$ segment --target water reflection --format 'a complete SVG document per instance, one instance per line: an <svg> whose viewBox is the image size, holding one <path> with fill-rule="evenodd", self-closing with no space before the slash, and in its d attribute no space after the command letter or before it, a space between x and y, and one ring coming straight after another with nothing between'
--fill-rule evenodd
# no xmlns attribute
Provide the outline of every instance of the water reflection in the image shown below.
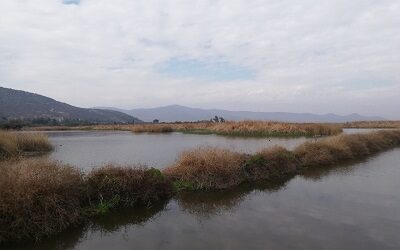
<svg viewBox="0 0 400 250"><path fill-rule="evenodd" d="M254 192L267 192L269 193L276 192L285 187L286 184L292 177L287 177L283 179L272 181L262 181L252 184L248 183L226 190L208 192L186 193L182 193L177 197L177 201L182 210L200 218L208 218L232 211L250 194Z"/></svg>

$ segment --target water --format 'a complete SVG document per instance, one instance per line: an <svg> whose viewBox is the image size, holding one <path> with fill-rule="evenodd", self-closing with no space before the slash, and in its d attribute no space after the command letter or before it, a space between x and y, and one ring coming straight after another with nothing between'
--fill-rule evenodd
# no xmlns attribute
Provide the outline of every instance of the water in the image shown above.
<svg viewBox="0 0 400 250"><path fill-rule="evenodd" d="M65 131L61 132L47 132L51 142L55 147L55 150L50 154L50 158L77 166L83 169L89 169L103 165L107 163L130 164L142 164L158 168L164 168L174 163L176 159L182 151L204 146L212 146L230 149L236 151L248 153L254 153L264 148L279 145L291 149L307 140L311 140L303 137L299 138L236 138L213 135L202 135L175 133L161 134L135 134L130 132L118 131Z"/></svg>
<svg viewBox="0 0 400 250"><path fill-rule="evenodd" d="M115 212L85 225L34 245L27 243L11 249L78 249L82 250L135 249L361 249L400 249L400 169L400 149L395 149L370 158L366 161L326 170L310 171L302 175L272 183L260 183L253 185L244 185L227 191L187 194L172 199L165 204L149 209L131 209Z"/></svg>

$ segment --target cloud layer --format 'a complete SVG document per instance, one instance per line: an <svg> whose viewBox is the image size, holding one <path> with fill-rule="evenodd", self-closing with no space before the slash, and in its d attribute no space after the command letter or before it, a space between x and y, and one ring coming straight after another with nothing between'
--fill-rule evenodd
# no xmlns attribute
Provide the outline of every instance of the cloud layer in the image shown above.
<svg viewBox="0 0 400 250"><path fill-rule="evenodd" d="M300 2L295 0L256 0L252 1L238 0L165 1L145 0L79 0L2 0L0 6L0 85L39 93L80 106L116 106L126 108L143 107L173 104L241 110L309 112L346 114L356 112L368 115L379 115L391 118L400 118L398 110L400 103L400 2L396 0L334 0L328 1L306 0Z"/></svg>

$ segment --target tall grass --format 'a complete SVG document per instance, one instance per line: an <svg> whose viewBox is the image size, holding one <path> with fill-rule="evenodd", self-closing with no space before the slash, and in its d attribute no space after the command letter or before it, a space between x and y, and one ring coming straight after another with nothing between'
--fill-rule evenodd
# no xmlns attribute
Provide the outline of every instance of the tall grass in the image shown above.
<svg viewBox="0 0 400 250"><path fill-rule="evenodd" d="M337 124L302 123L269 122L269 121L250 121L240 121L238 122L232 121L221 123L204 122L188 123L145 124L138 124L132 125L128 124L124 125L94 125L86 126L64 127L59 126L53 127L34 127L28 129L35 130L116 130L131 131L135 133L161 133L178 132L200 134L215 134L229 136L260 137L285 136L291 137L294 136L321 136L336 135L342 132L341 126Z"/></svg>
<svg viewBox="0 0 400 250"><path fill-rule="evenodd" d="M360 121L344 123L343 126L345 128L400 128L400 121L391 120L393 121L388 120L390 121Z"/></svg>
<svg viewBox="0 0 400 250"><path fill-rule="evenodd" d="M238 122L212 123L211 122L203 123L187 123L165 124L146 124L134 125L131 130L138 133L141 132L172 132L174 131L186 133L205 134L215 134L229 136L263 137L276 136L318 136L335 135L343 132L339 125L328 124L296 123L269 122L263 121L240 121Z"/></svg>
<svg viewBox="0 0 400 250"><path fill-rule="evenodd" d="M173 195L174 188L171 182L162 175L160 171L143 167L125 167L109 165L95 170L85 175L79 170L73 167L49 160L32 158L21 160L4 161L0 163L0 243L28 239L37 239L56 234L71 226L84 222L87 218L108 212L111 209L121 207L130 207L138 205L143 205L147 207L161 203Z"/></svg>
<svg viewBox="0 0 400 250"><path fill-rule="evenodd" d="M31 238L36 239L63 231L68 227L81 221L81 208L85 190L83 178L81 172L69 166L59 164L55 162L49 162L45 160L29 159L31 160L2 162L0 165L0 242L13 240L17 240Z"/></svg>
<svg viewBox="0 0 400 250"><path fill-rule="evenodd" d="M279 147L264 150L254 155L245 155L231 151L214 148L202 148L184 152L173 166L171 166L164 170L164 174L172 180L176 185L182 189L190 190L205 189L222 189L234 186L244 182L265 179L280 178L298 173L305 168L312 167L323 167L345 162L351 160L358 160L363 159L371 155L391 148L400 146L400 130L394 130L392 131L380 131L367 134L340 135L323 139L315 142L307 142L299 146L293 151L289 151L283 148Z"/></svg>
<svg viewBox="0 0 400 250"><path fill-rule="evenodd" d="M174 191L173 187L169 181L163 176L159 170L153 168L149 169L145 167L127 167L108 165L97 169L95 169L87 175L87 181L89 193L91 198L90 202L96 204L97 209L101 210L98 212L106 212L109 208L116 207L130 207L138 205L143 205L148 207L155 203L158 203L170 197Z"/></svg>
<svg viewBox="0 0 400 250"><path fill-rule="evenodd" d="M0 160L8 159L14 157L18 156L24 153L31 152L44 152L51 151L52 147L46 135L42 134L24 133L17 133L0 131Z"/></svg>
<svg viewBox="0 0 400 250"><path fill-rule="evenodd" d="M246 160L246 156L232 151L212 147L208 148L199 148L194 150L183 152L174 166L163 171L165 174L174 180L178 188L191 189L197 189L224 188L240 184L242 180L240 175L242 163Z"/></svg>

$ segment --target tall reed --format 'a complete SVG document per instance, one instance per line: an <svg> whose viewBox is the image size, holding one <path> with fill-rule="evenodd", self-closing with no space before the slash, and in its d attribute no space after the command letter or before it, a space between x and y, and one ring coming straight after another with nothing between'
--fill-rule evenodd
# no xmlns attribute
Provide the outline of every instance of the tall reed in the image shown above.
<svg viewBox="0 0 400 250"><path fill-rule="evenodd" d="M18 156L23 153L32 152L46 152L52 150L52 146L48 139L46 135L42 134L32 133L20 133L0 131L0 160L8 159L14 157Z"/></svg>

